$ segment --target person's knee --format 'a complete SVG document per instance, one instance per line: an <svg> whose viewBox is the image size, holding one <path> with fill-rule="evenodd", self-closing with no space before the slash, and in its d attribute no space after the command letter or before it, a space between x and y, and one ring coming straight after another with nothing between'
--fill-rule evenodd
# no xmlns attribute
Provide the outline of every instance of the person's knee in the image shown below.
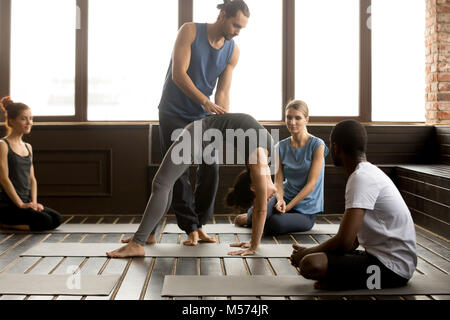
<svg viewBox="0 0 450 320"><path fill-rule="evenodd" d="M280 235L286 233L285 226L282 221L279 220L281 219L277 219L271 218L266 221L266 225L264 231L265 235L272 236Z"/></svg>
<svg viewBox="0 0 450 320"><path fill-rule="evenodd" d="M52 229L56 229L58 227L62 224L62 218L61 214L55 211L53 211L51 215L52 219Z"/></svg>
<svg viewBox="0 0 450 320"><path fill-rule="evenodd" d="M163 179L160 179L156 177L155 178L152 183L152 193L163 192L170 188L168 186Z"/></svg>
<svg viewBox="0 0 450 320"><path fill-rule="evenodd" d="M326 273L327 267L327 260L326 255L322 253L316 254L310 254L305 256L300 262L299 268L300 270L300 274L304 277L308 279L316 279L324 277Z"/></svg>
<svg viewBox="0 0 450 320"><path fill-rule="evenodd" d="M31 231L40 231L49 230L53 229L53 221L52 217L48 214L43 212L34 212L34 216L29 225Z"/></svg>

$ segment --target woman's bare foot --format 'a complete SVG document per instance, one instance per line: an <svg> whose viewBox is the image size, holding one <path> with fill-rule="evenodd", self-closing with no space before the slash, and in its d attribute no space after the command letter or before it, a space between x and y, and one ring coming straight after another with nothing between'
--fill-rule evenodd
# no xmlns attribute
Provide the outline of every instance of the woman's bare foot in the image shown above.
<svg viewBox="0 0 450 320"><path fill-rule="evenodd" d="M241 227L247 226L248 223L247 218L247 214L245 213L241 214L239 214L239 215L235 217L234 223L236 226Z"/></svg>
<svg viewBox="0 0 450 320"><path fill-rule="evenodd" d="M156 236L155 234L151 234L148 238L146 242L146 244L152 244L156 243ZM128 242L132 241L132 237L126 239L122 239L121 242L123 243L130 243Z"/></svg>
<svg viewBox="0 0 450 320"><path fill-rule="evenodd" d="M183 242L184 245L189 246L194 246L198 245L199 235L197 231L193 231L188 235L188 239L184 241Z"/></svg>
<svg viewBox="0 0 450 320"><path fill-rule="evenodd" d="M28 231L30 231L30 229L29 225L8 225L0 224L0 229L11 230Z"/></svg>
<svg viewBox="0 0 450 320"><path fill-rule="evenodd" d="M204 232L202 228L199 228L198 230L198 234L199 238L202 242L215 243L217 238L209 236L208 234Z"/></svg>
<svg viewBox="0 0 450 320"><path fill-rule="evenodd" d="M111 258L117 258L136 257L141 257L145 256L145 251L144 247L137 243L133 241L130 241L129 243L122 247L111 252L107 252L106 255Z"/></svg>

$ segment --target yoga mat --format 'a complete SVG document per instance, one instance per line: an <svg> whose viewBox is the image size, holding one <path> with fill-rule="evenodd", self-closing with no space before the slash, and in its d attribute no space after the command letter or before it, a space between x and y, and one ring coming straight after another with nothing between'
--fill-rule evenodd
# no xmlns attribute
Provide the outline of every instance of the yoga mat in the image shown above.
<svg viewBox="0 0 450 320"><path fill-rule="evenodd" d="M162 296L304 296L337 295L341 296L352 295L429 295L450 294L450 276L446 275L438 276L421 275L415 274L406 287L392 289L370 290L368 289L360 290L331 291L314 289L313 285L314 281L306 279L300 276L169 276L165 276L162 292Z"/></svg>
<svg viewBox="0 0 450 320"><path fill-rule="evenodd" d="M56 230L36 231L21 231L5 229L0 229L0 233L67 233L71 234L76 233L81 233L85 234L92 233L121 233L135 233L138 228L139 224L62 224Z"/></svg>
<svg viewBox="0 0 450 320"><path fill-rule="evenodd" d="M70 274L62 275L47 275L25 274L0 274L0 294L17 295L71 295L82 296L86 295L105 296L109 295L120 278L120 275L74 275Z"/></svg>
<svg viewBox="0 0 450 320"><path fill-rule="evenodd" d="M124 244L110 243L41 243L24 252L19 256L58 257L105 257L107 252L114 250L122 246ZM189 246L185 246L181 244L159 244L147 245L145 249L147 257L202 257L206 258L217 257L236 257L241 258L241 256L229 256L227 252L239 250L240 248L229 247L229 244L219 244L201 243L196 247ZM256 255L246 256L246 258L259 258L263 257L272 258L286 258L291 256L293 250L291 244L283 244L267 245L261 245Z"/></svg>
<svg viewBox="0 0 450 320"><path fill-rule="evenodd" d="M252 230L251 228L237 227L233 224L220 223L222 224L207 224L202 227L204 231L209 234L223 234L227 233L238 234L251 234ZM315 224L311 230L303 232L294 232L290 234L337 234L339 228L339 224ZM175 224L167 224L164 229L163 233L185 233Z"/></svg>

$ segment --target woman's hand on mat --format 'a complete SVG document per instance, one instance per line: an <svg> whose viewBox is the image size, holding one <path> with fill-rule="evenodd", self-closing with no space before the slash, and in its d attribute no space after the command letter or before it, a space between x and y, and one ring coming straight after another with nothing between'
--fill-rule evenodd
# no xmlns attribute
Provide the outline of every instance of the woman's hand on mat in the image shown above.
<svg viewBox="0 0 450 320"><path fill-rule="evenodd" d="M229 252L228 254L231 255L238 255L243 256L256 254L254 253L257 251L251 248L251 243L249 242L239 242L241 243L230 244L231 247L237 247L244 248L244 249L236 251Z"/></svg>
<svg viewBox="0 0 450 320"><path fill-rule="evenodd" d="M230 244L230 247L234 247L249 248L251 247L251 242L237 242L239 243Z"/></svg>
<svg viewBox="0 0 450 320"><path fill-rule="evenodd" d="M279 213L285 213L286 211L286 202L284 200L280 200L276 203L275 208Z"/></svg>

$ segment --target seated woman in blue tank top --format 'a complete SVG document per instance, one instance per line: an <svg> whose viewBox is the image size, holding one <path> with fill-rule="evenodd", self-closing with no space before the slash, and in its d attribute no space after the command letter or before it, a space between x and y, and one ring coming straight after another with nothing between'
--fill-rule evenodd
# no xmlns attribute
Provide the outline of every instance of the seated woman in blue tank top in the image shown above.
<svg viewBox="0 0 450 320"><path fill-rule="evenodd" d="M37 202L37 183L32 162L33 156L31 145L22 141L23 134L29 134L31 130L33 122L30 108L26 105L22 103L14 103L8 96L1 99L0 104L5 114L5 123L8 133L6 137L0 140L0 228L16 229L27 231L36 231L51 230L57 228L61 223L61 215L53 209L45 207L41 204Z"/></svg>
<svg viewBox="0 0 450 320"><path fill-rule="evenodd" d="M306 103L295 99L287 105L285 122L291 136L279 142L275 147L279 156L278 170L275 176L275 184L278 192L268 201L266 221L264 231L265 235L277 235L310 230L314 225L317 213L323 212L324 198L323 194L324 172L324 158L329 152L323 140L308 133L307 128L309 110ZM253 207L251 207L248 212L237 216L234 223L239 226L251 226Z"/></svg>

